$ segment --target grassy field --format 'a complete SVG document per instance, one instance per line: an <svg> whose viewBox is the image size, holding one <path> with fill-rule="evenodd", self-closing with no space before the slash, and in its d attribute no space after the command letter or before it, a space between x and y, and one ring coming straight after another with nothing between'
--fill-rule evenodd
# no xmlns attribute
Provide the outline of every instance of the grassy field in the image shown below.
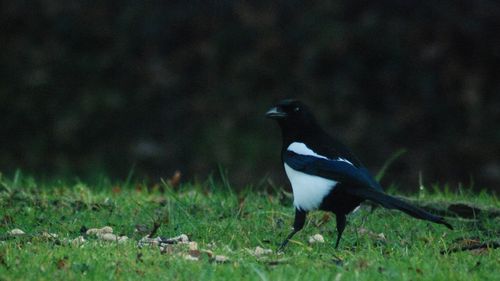
<svg viewBox="0 0 500 281"><path fill-rule="evenodd" d="M351 215L338 251L333 248L336 235L334 217L321 212L314 212L309 216L305 229L297 234L283 253L276 253L277 246L288 233L293 219L292 200L289 195L279 191L261 191L254 187L235 194L227 182L217 183L211 180L202 183L184 184L174 188L167 184L151 185L123 183L114 184L104 180L98 184L56 182L49 184L40 184L29 178L16 176L13 180L0 177L0 280L69 280L80 279L109 280L357 280L500 280L500 249L489 248L441 254L441 252L469 244L497 241L500 233L500 218L483 214L474 219L449 218L456 230L451 231L442 226L415 220L399 212L376 208L373 212L366 207ZM423 192L417 195L419 199L429 201L465 202L489 208L500 208L500 203L496 197L487 194ZM155 245L138 246L138 241L152 231L154 225L159 226L154 236L171 237L185 234L198 244L173 244L161 249ZM130 238L122 242L103 240L95 235L87 235L87 229L111 226L114 234ZM320 233L325 239L324 243L308 243L309 237ZM16 228L24 231L25 235L15 235L8 232ZM255 253L255 248L272 249L271 253ZM215 255L226 256L226 262L215 261ZM81 235L85 242L73 240Z"/></svg>

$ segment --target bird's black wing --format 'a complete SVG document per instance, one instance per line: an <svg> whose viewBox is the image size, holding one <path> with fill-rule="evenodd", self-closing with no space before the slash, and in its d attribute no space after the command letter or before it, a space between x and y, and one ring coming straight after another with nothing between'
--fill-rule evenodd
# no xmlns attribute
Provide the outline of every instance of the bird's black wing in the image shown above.
<svg viewBox="0 0 500 281"><path fill-rule="evenodd" d="M351 183L355 186L367 187L382 191L380 184L371 176L367 169L355 166L343 159L328 159L307 155L298 154L292 151L287 150L284 154L284 159L285 163L295 170L308 174L318 176L345 183Z"/></svg>
<svg viewBox="0 0 500 281"><path fill-rule="evenodd" d="M293 169L304 173L329 179L344 183L348 186L344 191L358 197L376 202L389 209L398 209L416 218L427 220L445 225L452 230L452 226L441 217L433 215L423 210L401 200L384 193L381 187L378 183L369 173L365 168L358 168L347 162L340 159L336 160L328 159L307 155L298 154L292 151L286 151L284 158L285 163Z"/></svg>

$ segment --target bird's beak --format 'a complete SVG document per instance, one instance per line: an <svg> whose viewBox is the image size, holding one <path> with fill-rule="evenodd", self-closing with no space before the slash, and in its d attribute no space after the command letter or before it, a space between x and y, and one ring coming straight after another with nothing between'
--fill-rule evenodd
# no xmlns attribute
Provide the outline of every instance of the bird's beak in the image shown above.
<svg viewBox="0 0 500 281"><path fill-rule="evenodd" d="M282 110L277 107L273 107L266 112L266 116L272 119L278 119L286 117L286 113L282 111Z"/></svg>

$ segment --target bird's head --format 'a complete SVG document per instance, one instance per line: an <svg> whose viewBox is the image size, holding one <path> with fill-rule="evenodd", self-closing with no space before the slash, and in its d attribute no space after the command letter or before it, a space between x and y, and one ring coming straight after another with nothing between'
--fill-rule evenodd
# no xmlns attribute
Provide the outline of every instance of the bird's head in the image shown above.
<svg viewBox="0 0 500 281"><path fill-rule="evenodd" d="M285 99L280 101L266 112L266 116L272 119L274 119L280 122L293 121L305 120L312 117L312 116L307 106L298 100L292 99Z"/></svg>
<svg viewBox="0 0 500 281"><path fill-rule="evenodd" d="M277 121L284 132L288 134L294 132L294 131L301 132L309 131L311 129L317 129L318 127L317 123L313 115L305 104L300 101L293 99L286 99L280 101L266 112L266 116Z"/></svg>

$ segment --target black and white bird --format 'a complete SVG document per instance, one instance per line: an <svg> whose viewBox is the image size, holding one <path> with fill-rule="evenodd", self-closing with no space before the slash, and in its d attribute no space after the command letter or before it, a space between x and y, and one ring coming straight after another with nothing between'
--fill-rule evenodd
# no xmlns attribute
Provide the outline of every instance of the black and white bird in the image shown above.
<svg viewBox="0 0 500 281"><path fill-rule="evenodd" d="M276 120L281 128L283 143L281 157L285 171L293 190L295 213L295 218L292 231L281 245L280 250L284 247L292 236L303 228L307 213L316 209L333 212L336 216L336 225L338 234L335 246L337 248L346 225L346 215L356 208L365 200L371 200L389 209L398 209L416 218L442 224L451 229L453 227L441 217L434 215L401 200L384 193L380 185L346 146L330 136L321 128L308 108L301 101L290 99L280 101L265 114L269 117Z"/></svg>

